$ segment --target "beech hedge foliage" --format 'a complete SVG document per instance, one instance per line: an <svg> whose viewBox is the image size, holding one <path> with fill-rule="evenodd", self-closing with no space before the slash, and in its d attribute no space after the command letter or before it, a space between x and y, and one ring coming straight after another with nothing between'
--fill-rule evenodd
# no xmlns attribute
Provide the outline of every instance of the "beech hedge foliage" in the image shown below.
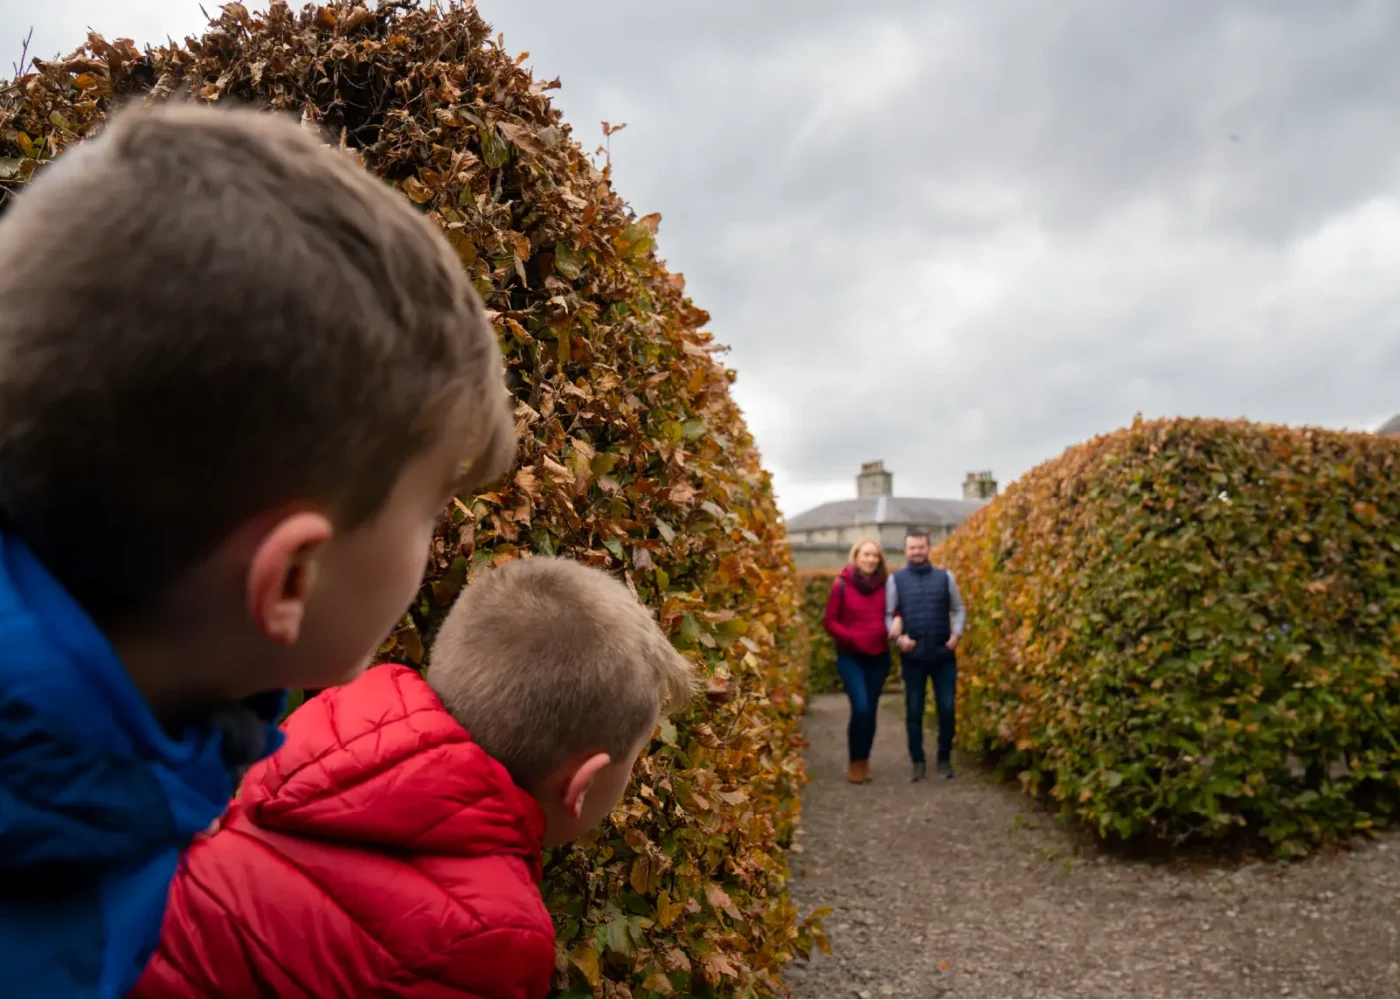
<svg viewBox="0 0 1400 1000"><path fill-rule="evenodd" d="M810 639L809 693L814 694L837 692L843 690L836 666L836 651L832 638L824 628L824 616L829 594L837 573L820 570L807 570L799 573L803 589L803 614Z"/></svg>
<svg viewBox="0 0 1400 1000"><path fill-rule="evenodd" d="M1400 812L1400 441L1368 435L1206 420L1138 421L1128 429L1095 439L1032 471L940 545L934 559L955 570L971 611L961 659L960 740L971 750L994 754L1033 793L1044 794L1109 838L1210 842L1236 834L1266 839L1283 856L1300 855L1327 838L1372 829Z"/></svg>
<svg viewBox="0 0 1400 1000"><path fill-rule="evenodd" d="M490 493L456 498L437 530L428 578L410 615L381 651L383 659L420 665L434 629L460 589L488 566L531 554L564 554L625 577L706 677L705 693L687 717L661 726L624 802L597 836L548 857L545 893L558 928L558 986L567 996L750 995L780 993L779 969L821 937L788 903L784 848L795 824L804 774L798 730L806 668L799 590L769 480L729 389L734 374L720 363L702 312L655 252L659 215L636 216L612 189L608 163L590 160L547 97L557 83L533 79L470 5L405 3L292 7L274 0L265 14L227 3L200 38L147 50L94 35L66 59L36 63L0 94L0 201L11 196L54 155L91 133L122 100L234 101L291 113L349 151L441 226L489 307L506 357L521 445L516 469Z"/></svg>

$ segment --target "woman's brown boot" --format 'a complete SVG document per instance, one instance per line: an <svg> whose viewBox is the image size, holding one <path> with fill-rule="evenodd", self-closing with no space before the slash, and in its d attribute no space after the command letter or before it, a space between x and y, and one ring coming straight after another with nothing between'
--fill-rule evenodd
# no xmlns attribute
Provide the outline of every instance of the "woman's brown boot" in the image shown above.
<svg viewBox="0 0 1400 1000"><path fill-rule="evenodd" d="M848 767L848 782L858 784L870 781L868 761L864 760L858 761L851 761Z"/></svg>

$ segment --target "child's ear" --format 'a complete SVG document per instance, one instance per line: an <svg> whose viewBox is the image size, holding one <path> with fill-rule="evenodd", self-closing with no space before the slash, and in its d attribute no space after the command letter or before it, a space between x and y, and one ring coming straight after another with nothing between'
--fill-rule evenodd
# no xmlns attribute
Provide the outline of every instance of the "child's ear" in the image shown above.
<svg viewBox="0 0 1400 1000"><path fill-rule="evenodd" d="M269 639L284 646L297 642L305 615L306 602L315 582L316 556L333 535L333 526L325 515L315 512L299 512L280 519L263 537L252 556L247 577L247 600L249 613L260 631Z"/></svg>
<svg viewBox="0 0 1400 1000"><path fill-rule="evenodd" d="M596 753L582 760L568 780L564 790L563 800L566 811L575 820L580 819L587 794L599 773L611 763L611 757L605 753Z"/></svg>

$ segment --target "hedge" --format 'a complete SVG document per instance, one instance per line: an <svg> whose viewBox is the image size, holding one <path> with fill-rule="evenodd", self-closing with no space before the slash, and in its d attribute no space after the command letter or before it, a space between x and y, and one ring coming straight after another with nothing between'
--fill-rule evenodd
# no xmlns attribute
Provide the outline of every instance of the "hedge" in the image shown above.
<svg viewBox="0 0 1400 1000"><path fill-rule="evenodd" d="M1044 794L1108 838L1215 842L1227 837L1264 838L1283 857L1305 853L1322 840L1379 826L1400 808L1400 441L1366 435L1205 420L1136 421L1131 428L1094 440L1036 468L939 546L934 558L954 569L971 608L962 655L959 738L970 750L995 753L1032 793Z"/></svg>
<svg viewBox="0 0 1400 1000"><path fill-rule="evenodd" d="M814 695L842 691L842 685L836 666L836 651L831 637L824 629L824 615L832 584L837 573L819 570L799 572L803 588L803 613L810 639L809 693Z"/></svg>
<svg viewBox="0 0 1400 1000"><path fill-rule="evenodd" d="M0 97L0 186L9 195L59 150L92 132L122 96L244 102L292 113L350 150L441 225L490 308L506 356L521 445L517 468L493 492L457 498L438 526L428 578L410 615L382 650L382 658L421 665L432 632L462 586L483 569L530 553L567 555L618 572L655 611L674 642L704 668L706 693L687 717L661 727L623 803L598 835L547 858L546 898L558 921L559 989L573 995L747 995L779 992L778 972L792 956L805 954L821 931L789 905L783 848L793 831L804 773L797 727L805 675L805 639L796 580L769 480L729 390L734 375L718 362L705 315L684 296L682 275L668 271L654 249L660 216L637 217L611 188L609 165L591 163L546 95L558 82L537 81L497 43L476 10L459 5L309 6L298 12L275 0L265 15L228 3L202 37L148 51L93 35L67 59L40 63Z"/></svg>
<svg viewBox="0 0 1400 1000"><path fill-rule="evenodd" d="M824 624L825 609L833 583L840 571L806 570L799 573L803 589L803 615L810 641L809 693L813 695L845 691L836 667L836 650L831 636L826 632ZM886 691L900 689L898 651L892 649L892 669L886 684Z"/></svg>

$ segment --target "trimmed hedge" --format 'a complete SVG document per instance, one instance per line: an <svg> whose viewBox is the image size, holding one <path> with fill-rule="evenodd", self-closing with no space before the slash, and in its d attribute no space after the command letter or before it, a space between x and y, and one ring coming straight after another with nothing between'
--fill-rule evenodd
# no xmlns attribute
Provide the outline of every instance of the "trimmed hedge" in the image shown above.
<svg viewBox="0 0 1400 1000"><path fill-rule="evenodd" d="M1031 792L1046 795L1107 837L1212 841L1238 834L1266 839L1283 856L1300 855L1327 837L1368 830L1400 809L1400 442L1366 435L1205 420L1136 421L1131 428L1093 440L1035 469L938 547L935 559L955 570L970 607L969 626L961 652L960 739L970 750L997 754Z"/></svg>
<svg viewBox="0 0 1400 1000"><path fill-rule="evenodd" d="M832 638L824 628L824 616L830 590L837 573L823 570L808 570L799 573L803 588L803 612L810 641L809 691L812 695L842 691L843 687L836 667L836 651Z"/></svg>
<svg viewBox="0 0 1400 1000"><path fill-rule="evenodd" d="M684 281L655 254L659 216L637 217L611 188L609 166L590 163L546 95L557 83L538 82L498 45L476 10L454 4L423 10L408 2L368 9L343 3L294 11L276 0L265 15L228 3L203 37L147 51L94 36L68 59L40 64L0 97L0 191L11 193L58 151L94 130L122 95L248 102L301 115L401 190L446 231L492 313L508 365L521 444L517 468L495 491L456 499L436 532L428 579L409 617L382 650L383 658L420 665L432 632L462 586L487 567L531 553L565 555L618 572L652 608L676 644L704 668L706 694L684 719L661 726L625 801L598 835L547 858L546 898L558 921L559 989L572 995L748 995L779 993L778 970L821 935L788 904L784 848L794 828L804 771L797 728L805 679L805 639L796 580L769 479L728 390L734 374L718 363L704 313L683 296Z"/></svg>

